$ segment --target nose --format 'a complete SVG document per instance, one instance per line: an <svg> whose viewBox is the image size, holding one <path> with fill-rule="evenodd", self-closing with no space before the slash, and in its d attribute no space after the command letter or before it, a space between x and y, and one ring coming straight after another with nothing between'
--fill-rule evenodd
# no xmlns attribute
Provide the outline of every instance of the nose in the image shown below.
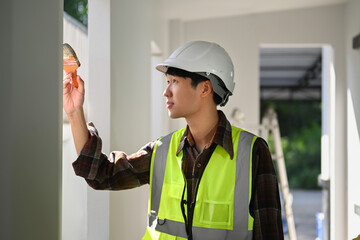
<svg viewBox="0 0 360 240"><path fill-rule="evenodd" d="M168 84L165 89L163 93L163 96L166 97L170 97L171 96L170 85L171 84Z"/></svg>

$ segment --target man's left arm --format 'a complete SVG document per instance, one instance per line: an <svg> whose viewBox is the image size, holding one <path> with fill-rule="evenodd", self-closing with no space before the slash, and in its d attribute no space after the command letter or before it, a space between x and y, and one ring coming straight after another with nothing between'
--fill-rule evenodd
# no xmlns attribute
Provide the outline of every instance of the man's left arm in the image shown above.
<svg viewBox="0 0 360 240"><path fill-rule="evenodd" d="M270 152L267 144L262 138L258 138L255 143L253 148L252 185L252 195L250 205L250 213L254 219L253 235L253 239L284 239L281 211L281 206L277 178Z"/></svg>

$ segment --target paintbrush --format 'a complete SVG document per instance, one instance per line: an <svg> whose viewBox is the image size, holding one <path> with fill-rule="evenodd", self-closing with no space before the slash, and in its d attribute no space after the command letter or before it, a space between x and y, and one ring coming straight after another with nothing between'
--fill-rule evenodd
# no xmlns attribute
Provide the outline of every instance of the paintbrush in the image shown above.
<svg viewBox="0 0 360 240"><path fill-rule="evenodd" d="M65 43L63 45L63 68L66 73L67 74L72 73L72 81L75 87L78 88L77 75L76 71L79 66L80 68L80 63L74 50L69 44Z"/></svg>

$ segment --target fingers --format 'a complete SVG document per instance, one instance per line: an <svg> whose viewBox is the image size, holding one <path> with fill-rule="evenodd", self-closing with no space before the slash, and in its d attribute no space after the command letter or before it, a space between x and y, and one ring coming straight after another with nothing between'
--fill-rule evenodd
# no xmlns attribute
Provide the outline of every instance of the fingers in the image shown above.
<svg viewBox="0 0 360 240"><path fill-rule="evenodd" d="M73 74L72 73L68 73L70 74L65 75L63 82L63 89L70 90L69 86L70 87L73 86L75 87L74 83L72 79ZM77 92L78 91L83 94L84 94L84 82L82 78L78 75L76 76L76 80L78 84Z"/></svg>
<svg viewBox="0 0 360 240"><path fill-rule="evenodd" d="M65 75L64 80L67 78L71 78L72 77L72 73L69 73Z"/></svg>
<svg viewBox="0 0 360 240"><path fill-rule="evenodd" d="M64 79L63 82L63 87L64 89L71 85L72 85L72 74L67 74Z"/></svg>

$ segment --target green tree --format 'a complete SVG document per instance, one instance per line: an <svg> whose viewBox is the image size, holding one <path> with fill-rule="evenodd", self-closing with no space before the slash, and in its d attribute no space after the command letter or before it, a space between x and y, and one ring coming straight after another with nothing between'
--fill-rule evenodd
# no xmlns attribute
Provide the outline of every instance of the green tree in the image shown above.
<svg viewBox="0 0 360 240"><path fill-rule="evenodd" d="M317 182L317 177L320 172L321 152L321 102L277 101L275 102L263 102L262 107L262 113L269 107L274 108L277 113L282 139L281 138L283 148L287 172L290 187L306 189L318 189ZM268 140L270 149L274 149L271 135Z"/></svg>
<svg viewBox="0 0 360 240"><path fill-rule="evenodd" d="M320 140L321 138L321 126L316 122L311 122L310 125L302 128L289 140L286 136L281 142L287 142L283 144L286 163L288 175L290 176L289 181L290 186L297 188L310 189L314 189L318 188L317 183L317 178L320 172L321 146Z"/></svg>
<svg viewBox="0 0 360 240"><path fill-rule="evenodd" d="M88 0L64 0L64 11L79 21L86 26L87 26L88 22Z"/></svg>

